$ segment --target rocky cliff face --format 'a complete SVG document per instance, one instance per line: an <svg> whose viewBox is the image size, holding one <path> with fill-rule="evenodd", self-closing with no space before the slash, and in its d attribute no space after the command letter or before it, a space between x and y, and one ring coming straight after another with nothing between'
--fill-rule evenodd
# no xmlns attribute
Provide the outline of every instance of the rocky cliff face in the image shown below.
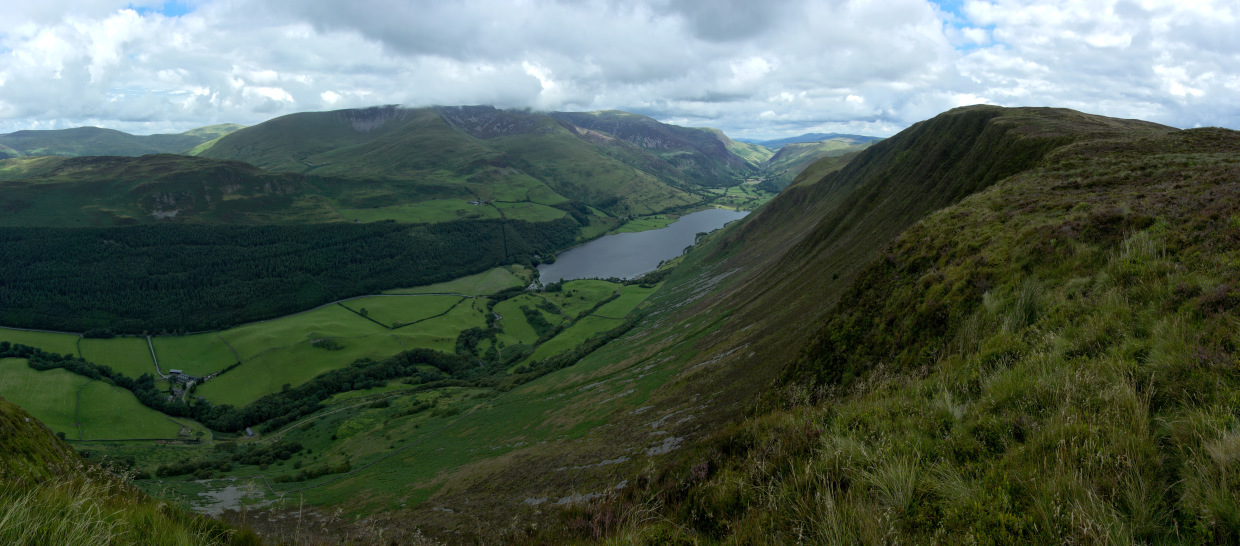
<svg viewBox="0 0 1240 546"><path fill-rule="evenodd" d="M410 111L397 105L387 105L358 109L342 110L333 112L340 120L352 126L356 132L367 133L382 127L389 121L408 119Z"/></svg>
<svg viewBox="0 0 1240 546"><path fill-rule="evenodd" d="M488 139L521 134L545 134L551 132L552 128L548 126L548 120L542 116L519 111L502 110L489 106L456 106L452 107L436 107L436 111L451 125L477 138Z"/></svg>

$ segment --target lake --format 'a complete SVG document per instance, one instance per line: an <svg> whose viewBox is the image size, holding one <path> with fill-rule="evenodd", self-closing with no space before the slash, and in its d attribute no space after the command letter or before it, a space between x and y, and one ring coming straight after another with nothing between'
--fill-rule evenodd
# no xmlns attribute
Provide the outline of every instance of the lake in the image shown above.
<svg viewBox="0 0 1240 546"><path fill-rule="evenodd" d="M633 278L657 268L660 262L679 256L685 248L695 243L696 233L713 231L730 222L744 217L749 211L736 211L721 209L708 209L684 216L665 228L640 232L608 235L561 253L553 264L543 264L538 267L541 281L546 284L558 281L586 278Z"/></svg>

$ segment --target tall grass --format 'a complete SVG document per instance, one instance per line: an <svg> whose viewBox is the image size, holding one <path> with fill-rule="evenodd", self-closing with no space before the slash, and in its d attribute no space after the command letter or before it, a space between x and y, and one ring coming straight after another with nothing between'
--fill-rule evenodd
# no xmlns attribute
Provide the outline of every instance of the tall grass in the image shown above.
<svg viewBox="0 0 1240 546"><path fill-rule="evenodd" d="M122 494L114 487L98 481L76 477L55 479L27 489L7 487L0 491L0 543L12 545L119 545L142 544L192 545L207 544L258 544L253 534L236 534L221 523L189 514L163 503L135 500L132 494Z"/></svg>

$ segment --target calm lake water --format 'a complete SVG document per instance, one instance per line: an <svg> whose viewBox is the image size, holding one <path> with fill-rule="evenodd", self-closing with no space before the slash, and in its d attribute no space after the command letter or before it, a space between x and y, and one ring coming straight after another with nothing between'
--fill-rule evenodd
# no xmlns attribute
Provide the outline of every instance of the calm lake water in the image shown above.
<svg viewBox="0 0 1240 546"><path fill-rule="evenodd" d="M656 269L660 262L679 256L686 247L694 244L696 233L713 231L734 220L744 217L749 212L718 209L709 209L684 216L665 228L633 233L620 233L603 237L561 253L554 264L546 264L538 266L541 282L548 284L563 279L569 280L584 278L632 278Z"/></svg>

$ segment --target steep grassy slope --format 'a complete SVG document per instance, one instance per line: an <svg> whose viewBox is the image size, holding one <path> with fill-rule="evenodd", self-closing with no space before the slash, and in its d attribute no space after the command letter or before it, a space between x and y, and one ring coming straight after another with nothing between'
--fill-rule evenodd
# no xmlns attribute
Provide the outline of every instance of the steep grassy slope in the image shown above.
<svg viewBox="0 0 1240 546"><path fill-rule="evenodd" d="M93 127L83 127L60 130L26 130L0 135L0 158L28 156L136 156L160 153L179 153L244 127L236 124L221 124L198 128L178 134L134 135L115 130Z"/></svg>
<svg viewBox="0 0 1240 546"><path fill-rule="evenodd" d="M926 218L891 242L851 285L786 373L806 390L785 399L793 407L755 416L724 432L623 502L596 507L584 521L626 529L626 540L663 536L844 543L908 542L991 543L1234 543L1240 536L1240 462L1235 455L1240 387L1236 273L1240 232L1240 134L1218 128L1084 141L1058 148L1037 165ZM624 507L661 502L662 507L642 516L666 524L603 523L604 516L625 520Z"/></svg>
<svg viewBox="0 0 1240 546"><path fill-rule="evenodd" d="M238 532L221 523L151 499L107 470L83 461L69 446L54 437L47 428L20 408L0 398L0 478L0 542L16 545L73 544L259 544L258 538L248 531Z"/></svg>

